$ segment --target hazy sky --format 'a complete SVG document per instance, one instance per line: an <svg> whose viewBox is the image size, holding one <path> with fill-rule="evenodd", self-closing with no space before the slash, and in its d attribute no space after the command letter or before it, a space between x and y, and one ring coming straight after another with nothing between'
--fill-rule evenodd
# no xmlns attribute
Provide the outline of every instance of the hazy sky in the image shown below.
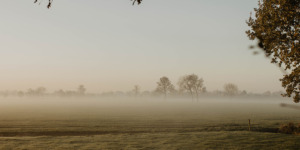
<svg viewBox="0 0 300 150"><path fill-rule="evenodd" d="M245 22L253 9L257 4L257 0L215 0L211 1L197 0L184 1L180 0L146 0L139 6L132 6L130 0L54 0L53 6L50 10L46 9L47 1L45 0L39 5L33 4L33 0L1 0L0 11L0 90L6 90L35 88L43 85L51 91L61 89L74 90L80 84L84 84L89 92L101 92L113 90L127 91L132 89L135 84L141 85L142 90L153 90L159 78L166 75L176 84L179 77L188 74L195 73L204 79L204 83L208 90L223 90L223 84L231 82L238 85L239 89L255 92L274 91L282 90L280 80L282 74L278 68L262 55L254 56L248 46L255 43L249 41L245 33L248 28Z"/></svg>

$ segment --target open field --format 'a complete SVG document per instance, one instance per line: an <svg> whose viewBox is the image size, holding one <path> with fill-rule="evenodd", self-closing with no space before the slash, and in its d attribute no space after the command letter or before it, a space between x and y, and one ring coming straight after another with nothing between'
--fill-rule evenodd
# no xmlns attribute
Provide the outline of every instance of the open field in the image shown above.
<svg viewBox="0 0 300 150"><path fill-rule="evenodd" d="M273 100L265 100L249 99L245 100L237 99L225 99L219 100L212 98L203 99L198 102L193 102L188 99L170 99L166 100L160 99L134 98L130 99L120 98L37 98L1 98L0 103L0 149L299 149L300 145L300 136L296 135L289 135L277 133L278 128L280 124L292 121L296 123L300 123L300 119L299 110L295 110L287 108L280 108L279 103L292 101L287 99ZM248 132L248 119L251 119L252 125L252 131Z"/></svg>

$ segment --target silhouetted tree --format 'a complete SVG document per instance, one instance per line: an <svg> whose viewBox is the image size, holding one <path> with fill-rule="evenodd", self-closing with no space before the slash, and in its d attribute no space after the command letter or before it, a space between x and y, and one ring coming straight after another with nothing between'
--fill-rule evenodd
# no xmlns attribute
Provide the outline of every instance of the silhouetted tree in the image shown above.
<svg viewBox="0 0 300 150"><path fill-rule="evenodd" d="M244 89L241 93L241 95L247 95L247 91L245 90Z"/></svg>
<svg viewBox="0 0 300 150"><path fill-rule="evenodd" d="M194 95L195 92L196 95L198 100L198 95L203 89L203 81L202 77L200 80L199 77L197 75L193 74L189 75L187 75L180 78L178 84L181 91L186 91L190 93L193 99Z"/></svg>
<svg viewBox="0 0 300 150"><path fill-rule="evenodd" d="M64 90L60 89L60 90L54 92L54 95L63 96L67 95L66 94Z"/></svg>
<svg viewBox="0 0 300 150"><path fill-rule="evenodd" d="M46 92L46 88L44 87L38 87L35 91L36 94L39 95L44 95Z"/></svg>
<svg viewBox="0 0 300 150"><path fill-rule="evenodd" d="M35 91L34 90L30 88L30 89L27 90L26 94L30 96L31 96L35 94Z"/></svg>
<svg viewBox="0 0 300 150"><path fill-rule="evenodd" d="M36 89L35 90L30 88L31 89L28 89L26 94L30 96L40 96L45 94L46 92L46 88L44 87L39 87Z"/></svg>
<svg viewBox="0 0 300 150"><path fill-rule="evenodd" d="M300 102L300 64L300 51L299 47L300 35L300 27L299 23L300 19L300 0L260 0L258 4L258 8L254 9L255 14L255 18L250 17L247 23L251 29L246 32L248 36L251 40L257 39L259 42L258 46L262 49L266 56L271 57L271 63L278 64L281 68L283 64L283 66L286 73L280 81L282 82L282 86L285 88L286 92L283 96L293 97L295 102Z"/></svg>
<svg viewBox="0 0 300 150"><path fill-rule="evenodd" d="M47 7L48 9L52 6L53 0L48 0L48 4ZM133 6L135 3L139 4L143 1L141 0L130 0L133 1ZM36 2L40 1L42 0L34 0L34 3L38 3Z"/></svg>
<svg viewBox="0 0 300 150"><path fill-rule="evenodd" d="M204 92L202 91L206 91L206 89L203 84L204 80L201 78L199 79L197 79L194 87L194 90L196 94L197 98L198 101L199 98L199 93Z"/></svg>
<svg viewBox="0 0 300 150"><path fill-rule="evenodd" d="M133 92L136 98L139 94L140 92L140 87L141 86L135 85L132 91L133 91Z"/></svg>
<svg viewBox="0 0 300 150"><path fill-rule="evenodd" d="M85 85L79 85L78 89L77 90L78 94L83 95L85 94L86 90L87 89L83 86Z"/></svg>
<svg viewBox="0 0 300 150"><path fill-rule="evenodd" d="M178 82L178 85L180 89L180 91L187 91L192 97L193 99L193 88L195 85L197 78L198 77L194 74L190 75L187 75L180 78Z"/></svg>
<svg viewBox="0 0 300 150"><path fill-rule="evenodd" d="M157 82L157 86L156 91L160 93L163 93L165 98L167 97L168 92L173 92L174 90L174 86L169 79L170 78L163 76L165 77L161 77L159 82Z"/></svg>
<svg viewBox="0 0 300 150"><path fill-rule="evenodd" d="M235 84L229 83L224 85L225 94L231 96L233 96L237 94L238 92L238 88Z"/></svg>

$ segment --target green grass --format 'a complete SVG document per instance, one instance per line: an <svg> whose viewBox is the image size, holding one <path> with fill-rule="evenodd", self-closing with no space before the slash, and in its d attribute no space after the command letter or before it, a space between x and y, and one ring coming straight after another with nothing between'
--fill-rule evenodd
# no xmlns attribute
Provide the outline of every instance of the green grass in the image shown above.
<svg viewBox="0 0 300 150"><path fill-rule="evenodd" d="M154 101L145 99L141 100L101 100L92 98L83 100L59 99L59 102L46 100L39 101L35 100L29 100L21 102L21 99L6 99L1 101L0 112L0 149L102 149L210 149L299 149L300 145L300 136L276 133L280 124L292 121L296 123L300 123L300 118L298 110L287 109L279 107L278 102L266 101L260 101L252 102L235 100L233 101L220 101L208 99L207 101L196 102L184 101ZM252 131L248 131L248 119L251 119L252 125Z"/></svg>

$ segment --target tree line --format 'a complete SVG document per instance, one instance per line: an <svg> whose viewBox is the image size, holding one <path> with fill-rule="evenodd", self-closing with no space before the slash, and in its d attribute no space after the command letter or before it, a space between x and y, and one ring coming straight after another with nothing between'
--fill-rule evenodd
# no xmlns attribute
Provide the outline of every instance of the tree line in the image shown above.
<svg viewBox="0 0 300 150"><path fill-rule="evenodd" d="M204 87L204 79L195 74L191 74L180 77L175 85L172 82L168 77L164 76L160 78L156 83L156 88L151 91L142 91L140 85L134 85L132 90L126 92L120 91L114 91L98 93L87 93L87 90L84 85L80 85L74 90L62 90L64 89L57 90L51 93L49 93L45 87L31 88L26 91L0 91L0 96L4 97L11 96L23 97L26 96L36 96L34 97L46 96L73 97L80 96L98 96L107 97L116 96L120 96L137 97L135 98L144 97L163 97L165 100L169 97L188 97L194 100L199 100L200 96L261 96L278 96L284 92L273 92L267 91L261 94L249 93L245 90L241 91L239 90L238 86L232 83L228 83L223 86L223 91L218 90L212 91L207 91L206 85Z"/></svg>
<svg viewBox="0 0 300 150"><path fill-rule="evenodd" d="M277 64L284 73L283 78L279 79L282 83L282 87L284 87L286 92L281 95L288 97L293 97L295 103L300 102L300 50L299 46L300 36L299 37L300 31L299 23L300 21L300 0L258 0L258 8L254 8L254 17L250 16L248 21L246 22L251 29L246 31L246 33L250 40L258 40L257 46L263 51L265 55L271 59L271 63ZM54 0L48 0L47 8L50 8ZM142 0L130 0L134 3L141 4ZM34 0L34 3L36 3L41 0ZM255 48L252 45L251 48ZM256 54L259 52L253 52Z"/></svg>

